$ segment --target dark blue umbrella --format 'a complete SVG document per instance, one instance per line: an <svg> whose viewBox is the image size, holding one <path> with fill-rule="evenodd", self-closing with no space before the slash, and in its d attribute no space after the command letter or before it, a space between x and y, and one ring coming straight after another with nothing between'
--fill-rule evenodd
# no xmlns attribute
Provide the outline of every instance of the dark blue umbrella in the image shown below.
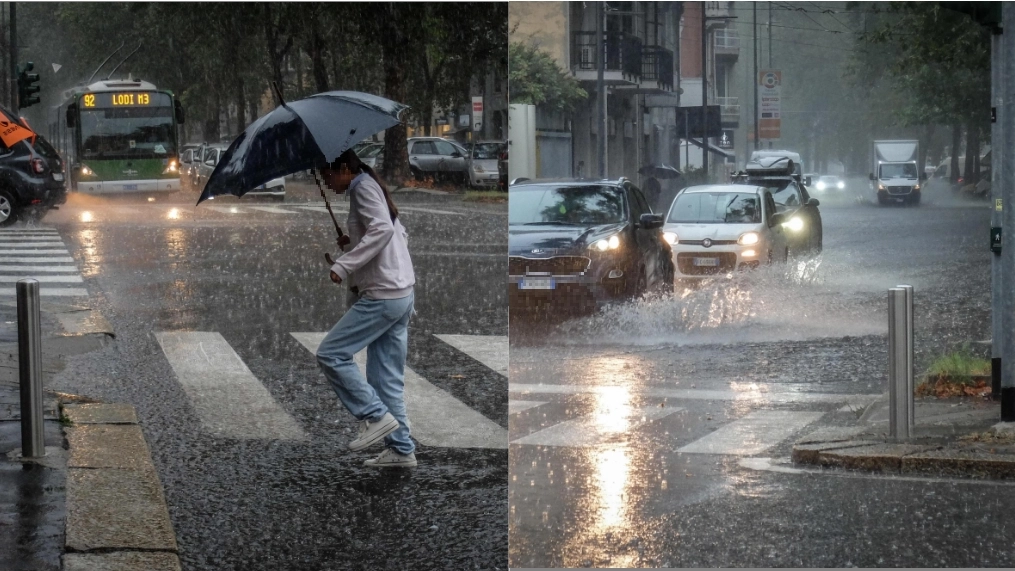
<svg viewBox="0 0 1015 571"><path fill-rule="evenodd" d="M240 196L275 178L312 168L324 162L331 163L346 150L362 140L400 123L399 115L407 106L375 95L349 91L334 91L317 94L291 103L282 102L280 106L248 126L223 154L209 179L197 204L212 197L226 194Z"/></svg>

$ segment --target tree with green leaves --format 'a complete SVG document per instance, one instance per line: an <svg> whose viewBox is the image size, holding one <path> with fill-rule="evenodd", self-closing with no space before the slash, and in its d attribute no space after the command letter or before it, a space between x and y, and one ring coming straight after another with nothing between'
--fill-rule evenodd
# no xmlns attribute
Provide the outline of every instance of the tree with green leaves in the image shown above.
<svg viewBox="0 0 1015 571"><path fill-rule="evenodd" d="M588 94L570 74L559 67L551 56L540 50L520 42L512 42L509 47L509 89L512 103L537 105L559 111L569 111L588 98Z"/></svg>

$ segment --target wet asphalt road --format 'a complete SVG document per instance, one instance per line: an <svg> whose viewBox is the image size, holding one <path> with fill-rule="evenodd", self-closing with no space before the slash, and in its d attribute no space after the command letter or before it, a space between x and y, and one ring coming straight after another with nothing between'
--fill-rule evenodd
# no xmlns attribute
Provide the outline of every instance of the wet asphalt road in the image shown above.
<svg viewBox="0 0 1015 571"><path fill-rule="evenodd" d="M507 562L507 450L418 446L419 467L409 471L376 471L361 465L381 449L352 453L345 448L356 426L320 373L312 354L293 337L291 332L327 332L345 310L344 288L331 284L322 252L334 249L334 228L325 211L293 208L290 204L238 202L230 197L193 207L194 197L154 201L78 198L45 218L42 225L58 229L82 273L90 304L112 323L118 339L107 348L69 359L67 370L55 380L56 389L135 406L163 484L184 570L369 569L504 569ZM434 335L507 336L505 277L506 205L468 205L459 199L396 194L408 232L417 278L416 315L410 325L408 367L494 424L507 429L507 379ZM225 340L279 408L306 433L306 440L218 437L204 427L155 334L192 331L215 332ZM238 401L220 410L222 415L260 415ZM252 210L249 205L282 206L286 213Z"/></svg>
<svg viewBox="0 0 1015 571"><path fill-rule="evenodd" d="M877 207L821 197L825 248L819 264L760 273L741 283L707 286L666 299L642 300L552 327L528 323L511 326L510 566L515 567L626 567L1013 566L1015 550L1008 535L1015 496L1011 485L943 480L910 480L853 474L788 473L759 469L788 456L795 437L825 426L855 426L866 402L882 392L887 380L887 289L903 282L915 286L917 369L956 343L990 338L989 211L985 202L967 202L931 187L919 208Z"/></svg>

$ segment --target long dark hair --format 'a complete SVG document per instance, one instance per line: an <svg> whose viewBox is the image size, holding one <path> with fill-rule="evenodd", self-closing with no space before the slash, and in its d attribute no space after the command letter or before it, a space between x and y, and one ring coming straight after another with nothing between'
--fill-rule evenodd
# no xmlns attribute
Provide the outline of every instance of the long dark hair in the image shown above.
<svg viewBox="0 0 1015 571"><path fill-rule="evenodd" d="M392 223L398 216L398 210L386 185L375 171L369 166L361 161L354 151L350 148L343 152L330 167L335 170L340 169L342 165L346 165L352 173L367 173L378 185L381 189L388 207Z"/></svg>

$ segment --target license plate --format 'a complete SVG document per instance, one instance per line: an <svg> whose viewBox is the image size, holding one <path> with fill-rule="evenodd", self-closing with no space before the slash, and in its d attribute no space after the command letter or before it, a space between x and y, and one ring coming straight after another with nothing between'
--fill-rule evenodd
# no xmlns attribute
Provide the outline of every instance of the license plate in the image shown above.
<svg viewBox="0 0 1015 571"><path fill-rule="evenodd" d="M717 258L693 258L693 266L704 267L715 267L719 266L720 260Z"/></svg>
<svg viewBox="0 0 1015 571"><path fill-rule="evenodd" d="M545 277L547 278L539 277L531 277L527 278L523 278L518 288L525 290L550 290L555 289L555 282L553 278Z"/></svg>
<svg viewBox="0 0 1015 571"><path fill-rule="evenodd" d="M137 190L137 185L135 184L124 184L123 186L123 190Z"/></svg>
<svg viewBox="0 0 1015 571"><path fill-rule="evenodd" d="M56 181L63 181L65 176L61 173L53 173L53 179Z"/></svg>

